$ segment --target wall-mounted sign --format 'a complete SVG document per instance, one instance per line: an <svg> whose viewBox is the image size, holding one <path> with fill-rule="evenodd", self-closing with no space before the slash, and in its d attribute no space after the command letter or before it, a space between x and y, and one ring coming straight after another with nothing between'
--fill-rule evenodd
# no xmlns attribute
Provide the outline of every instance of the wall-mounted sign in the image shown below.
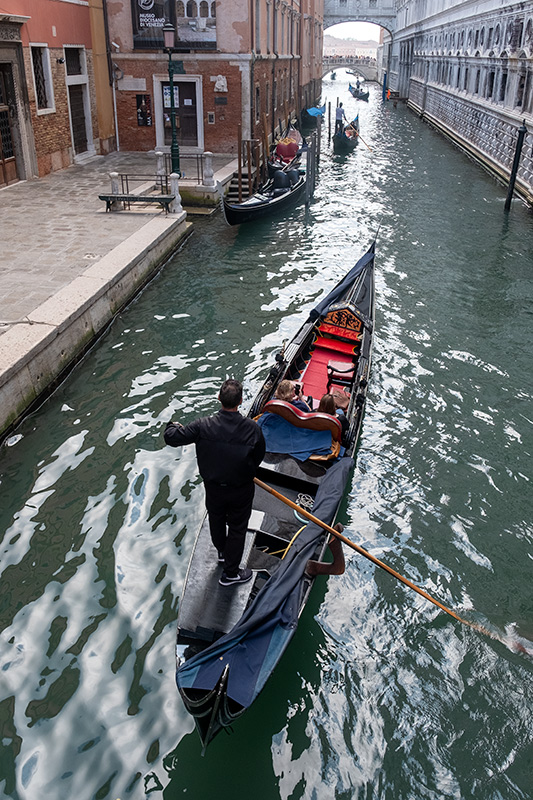
<svg viewBox="0 0 533 800"><path fill-rule="evenodd" d="M170 84L163 84L163 100L165 108L171 108L171 103ZM174 84L174 107L179 109L179 88Z"/></svg>

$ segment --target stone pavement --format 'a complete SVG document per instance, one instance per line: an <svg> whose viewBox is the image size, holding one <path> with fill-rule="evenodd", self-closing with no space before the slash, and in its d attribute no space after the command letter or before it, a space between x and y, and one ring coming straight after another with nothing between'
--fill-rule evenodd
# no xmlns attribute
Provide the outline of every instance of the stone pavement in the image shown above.
<svg viewBox="0 0 533 800"><path fill-rule="evenodd" d="M190 226L185 211L167 214L157 205L131 207L131 211L105 213L105 204L97 195L111 192L110 172L145 177L128 186L130 192L140 191L156 176L156 154L120 152L72 166L35 181L21 182L0 190L0 441L65 373L120 309L131 299L189 232ZM231 156L214 156L215 183L229 181L235 165ZM196 173L196 160L182 159L182 169ZM197 181L185 179L180 182L183 190Z"/></svg>
<svg viewBox="0 0 533 800"><path fill-rule="evenodd" d="M152 176L156 174L156 158L154 153L119 152L103 157L97 157L82 165L75 165L33 181L18 183L0 190L0 335L8 329L3 323L19 321L139 229L154 215L164 213L159 206L133 207L131 213L105 213L105 205L97 196L110 191L110 172ZM214 172L231 162L231 156L214 156ZM187 156L182 159L182 167L188 175Z"/></svg>

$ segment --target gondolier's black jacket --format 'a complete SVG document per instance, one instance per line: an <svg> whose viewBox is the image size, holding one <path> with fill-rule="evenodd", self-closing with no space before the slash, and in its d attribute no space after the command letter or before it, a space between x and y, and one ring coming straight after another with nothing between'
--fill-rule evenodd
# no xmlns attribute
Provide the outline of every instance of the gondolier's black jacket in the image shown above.
<svg viewBox="0 0 533 800"><path fill-rule="evenodd" d="M172 421L167 424L164 434L165 443L175 447L195 443L199 470L204 482L230 486L240 486L251 482L255 476L257 469L265 454L265 442L262 431L252 419L243 416L238 412L222 409L212 416L200 418L184 426Z"/></svg>

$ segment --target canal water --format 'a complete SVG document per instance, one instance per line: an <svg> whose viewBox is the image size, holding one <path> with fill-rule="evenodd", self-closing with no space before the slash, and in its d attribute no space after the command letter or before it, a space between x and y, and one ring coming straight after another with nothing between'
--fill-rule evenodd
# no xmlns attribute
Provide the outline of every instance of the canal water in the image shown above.
<svg viewBox="0 0 533 800"><path fill-rule="evenodd" d="M102 800L198 798L281 800L513 800L532 797L533 729L533 531L531 521L533 215L518 201L504 215L505 190L404 107L382 102L379 87L371 84L368 104L350 98L347 77L341 70L336 81L324 80L325 100L342 99L349 117L360 111L361 140L354 154L332 156L325 125L315 200L279 220L229 229L221 217L195 222L193 237L119 318L59 389L17 430L0 452L1 507L0 690L0 796L21 800ZM249 403L283 341L291 337L312 305L350 268L376 235L376 340L369 398L352 486L340 515L348 536L463 616L487 629L491 636L461 624L350 550L343 577L319 578L290 648L260 697L229 735L220 734L203 759L192 721L183 708L174 682L174 645L177 608L204 496L192 448L166 449L161 435L168 418L190 419L217 409L216 392L226 375L242 377Z"/></svg>

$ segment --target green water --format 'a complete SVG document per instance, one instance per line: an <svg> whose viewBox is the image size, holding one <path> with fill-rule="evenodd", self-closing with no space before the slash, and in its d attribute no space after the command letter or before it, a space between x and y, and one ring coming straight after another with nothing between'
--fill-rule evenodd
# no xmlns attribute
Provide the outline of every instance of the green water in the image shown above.
<svg viewBox="0 0 533 800"><path fill-rule="evenodd" d="M325 136L315 199L308 210L299 206L287 219L228 229L220 217L195 223L195 234L53 395L0 450L0 575L0 795L19 800L102 800L198 798L282 800L514 800L532 797L533 552L531 515L533 215L518 202L504 215L505 190L406 109L383 105L376 85L367 105L351 99L341 72L336 82L324 81L326 100L340 96L349 114L359 108L363 143L348 157L332 156ZM174 685L174 645L177 607L203 499L193 448L165 449L161 432L171 415L184 420L217 409L216 390L227 375L243 377L247 402L252 398L282 341L292 336L314 302L337 281L369 245L378 228L376 341L369 399L352 487L341 515L348 535L448 606L493 631L494 639L462 625L357 555L348 551L346 574L318 582L290 648L261 696L228 737L221 733L201 759L198 739Z"/></svg>

